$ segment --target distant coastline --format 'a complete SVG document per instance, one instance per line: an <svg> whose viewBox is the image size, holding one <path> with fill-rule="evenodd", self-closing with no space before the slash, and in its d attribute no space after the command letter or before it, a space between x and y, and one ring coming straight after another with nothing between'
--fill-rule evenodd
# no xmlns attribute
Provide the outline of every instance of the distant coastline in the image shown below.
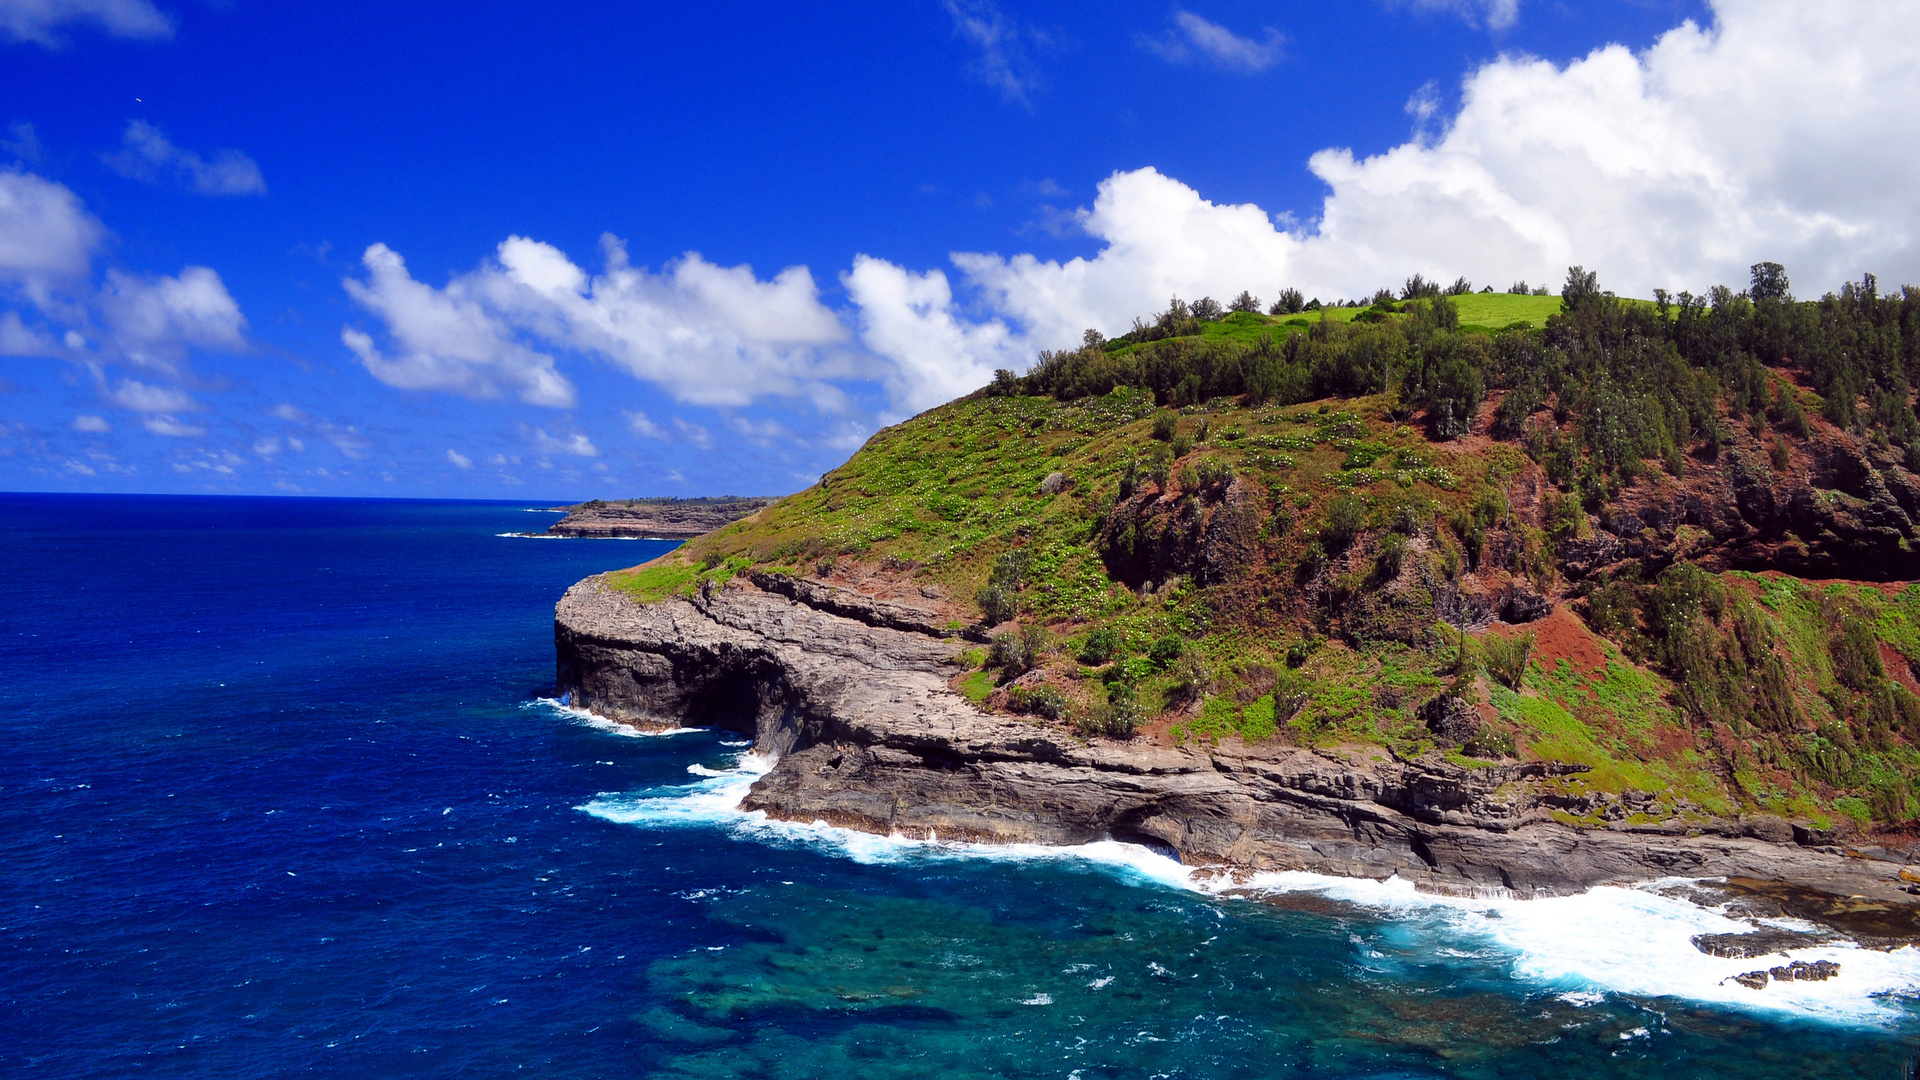
<svg viewBox="0 0 1920 1080"><path fill-rule="evenodd" d="M653 498L606 501L596 499L564 508L566 516L545 530L544 536L579 538L684 540L698 536L756 513L777 500L770 497L721 496L700 498Z"/></svg>

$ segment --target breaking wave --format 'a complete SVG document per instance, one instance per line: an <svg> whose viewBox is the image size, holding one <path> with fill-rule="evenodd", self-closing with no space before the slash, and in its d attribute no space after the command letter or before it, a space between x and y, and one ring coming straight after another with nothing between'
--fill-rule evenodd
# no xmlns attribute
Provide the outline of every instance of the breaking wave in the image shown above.
<svg viewBox="0 0 1920 1080"><path fill-rule="evenodd" d="M779 821L738 809L748 790L774 763L750 752L741 752L732 768L690 767L693 783L598 795L577 809L606 821L648 828L709 826L746 842L803 847L866 864L914 867L977 859L1011 864L1072 861L1095 865L1127 881L1232 899L1309 893L1382 918L1388 938L1407 953L1503 966L1513 979L1577 1005L1597 1003L1610 993L1647 998L1672 997L1729 1008L1853 1024L1880 1024L1907 1016L1902 1000L1920 995L1920 949L1876 950L1838 941L1759 958L1729 959L1701 953L1691 942L1693 935L1752 932L1755 923L1672 894L1683 879L1592 889L1580 894L1554 898L1454 897L1419 891L1410 881L1357 879L1300 872L1269 873L1237 878L1203 871L1140 844L1104 841L1068 847L1027 844L993 845L870 834L824 824ZM1840 973L1825 981L1773 981L1757 991L1732 981L1732 976L1786 964L1793 960L1838 962ZM1811 931L1812 925L1785 918L1760 920L1762 926ZM566 714L592 716L554 702Z"/></svg>

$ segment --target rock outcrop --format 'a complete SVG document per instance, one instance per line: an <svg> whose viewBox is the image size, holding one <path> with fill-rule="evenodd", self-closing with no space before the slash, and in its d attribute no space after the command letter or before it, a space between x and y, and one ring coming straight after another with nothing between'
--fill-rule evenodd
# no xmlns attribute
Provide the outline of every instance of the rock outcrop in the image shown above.
<svg viewBox="0 0 1920 1080"><path fill-rule="evenodd" d="M1070 844L1110 838L1170 848L1185 862L1242 870L1300 870L1375 878L1397 875L1440 890L1491 888L1550 893L1665 876L1758 878L1853 898L1899 924L1912 922L1911 899L1897 889L1897 865L1847 852L1770 819L1687 828L1674 824L1576 828L1554 822L1548 781L1578 767L1535 762L1469 769L1439 759L1399 760L1376 748L1326 753L1271 743L1181 747L1077 738L1058 728L980 711L948 687L957 642L930 612L916 618L895 604L868 610L815 588L771 582L779 592L741 580L695 597L642 605L595 578L571 588L556 607L557 682L575 705L642 728L707 724L748 734L778 764L755 784L743 805L782 819L825 822L870 832L976 841Z"/></svg>
<svg viewBox="0 0 1920 1080"><path fill-rule="evenodd" d="M587 538L687 539L701 535L756 512L775 500L767 498L688 499L636 500L613 503L595 501L572 507L566 516L546 530L548 535Z"/></svg>

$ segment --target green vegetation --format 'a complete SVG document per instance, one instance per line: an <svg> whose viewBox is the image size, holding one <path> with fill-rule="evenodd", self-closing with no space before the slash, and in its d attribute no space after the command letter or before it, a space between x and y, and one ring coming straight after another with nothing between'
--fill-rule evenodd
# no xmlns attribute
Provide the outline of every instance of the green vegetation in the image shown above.
<svg viewBox="0 0 1920 1080"><path fill-rule="evenodd" d="M1880 297L1871 278L1813 302L1794 302L1778 269L1761 264L1748 291L1621 301L1576 267L1557 296L1444 288L1418 278L1360 303L1331 307L1286 294L1265 314L1251 296L1170 306L1116 339L1090 332L1077 350L1044 353L1026 376L1001 371L990 387L882 431L817 485L608 581L644 601L697 593L751 569L795 576L877 575L944 598L954 626L980 621L992 644L959 657L952 685L974 702L1092 738L1148 737L1197 746L1271 741L1414 756L1438 751L1468 768L1516 758L1586 766L1554 781L1567 820L1593 825L1627 805L1651 820L1763 809L1822 827L1838 820L1898 828L1920 820L1920 584L1896 590L1709 570L1684 554L1703 530L1684 525L1660 557L1619 556L1593 574L1566 564L1622 496L1708 468L1741 427L1770 446L1758 469L1798 467L1814 433L1842 431L1885 454L1920 459L1909 385L1920 378L1920 292ZM1481 632L1502 595L1568 607L1541 630Z"/></svg>

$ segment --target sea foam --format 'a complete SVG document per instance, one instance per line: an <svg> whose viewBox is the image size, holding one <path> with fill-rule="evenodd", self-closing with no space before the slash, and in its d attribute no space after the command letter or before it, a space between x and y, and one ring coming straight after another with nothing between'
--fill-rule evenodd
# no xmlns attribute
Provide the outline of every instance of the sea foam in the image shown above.
<svg viewBox="0 0 1920 1080"><path fill-rule="evenodd" d="M541 697L525 703L522 707L544 710L575 723L612 735L634 738L649 738L680 735L706 731L706 728L686 727L674 727L651 731L646 731L634 726L604 717L560 699Z"/></svg>
<svg viewBox="0 0 1920 1080"><path fill-rule="evenodd" d="M985 860L1011 864L1071 861L1095 865L1129 882L1218 896L1224 901L1310 892L1386 919L1391 940L1407 953L1504 967L1515 982L1571 1000L1598 1001L1605 992L1647 998L1672 997L1730 1008L1851 1024L1880 1024L1910 1015L1898 999L1920 996L1920 951L1910 946L1887 952L1838 942L1750 959L1725 959L1700 952L1691 942L1693 935L1749 932L1753 923L1666 893L1683 879L1594 888L1580 894L1553 898L1455 897L1420 891L1411 881L1395 878L1379 881L1297 872L1266 873L1237 878L1191 866L1140 844L1104 841L1072 846L1025 844L992 845L872 834L828 825L779 821L738 808L754 783L774 762L746 751L731 768L689 767L699 779L690 784L598 795L577 809L610 822L647 827L710 827L746 842L808 848L869 865L928 866L965 860ZM1757 991L1730 981L1735 974L1787 964L1791 959L1840 963L1840 974L1824 982L1774 981ZM1762 925L1804 930L1812 927L1789 919L1771 919ZM552 703L570 716L584 712Z"/></svg>

